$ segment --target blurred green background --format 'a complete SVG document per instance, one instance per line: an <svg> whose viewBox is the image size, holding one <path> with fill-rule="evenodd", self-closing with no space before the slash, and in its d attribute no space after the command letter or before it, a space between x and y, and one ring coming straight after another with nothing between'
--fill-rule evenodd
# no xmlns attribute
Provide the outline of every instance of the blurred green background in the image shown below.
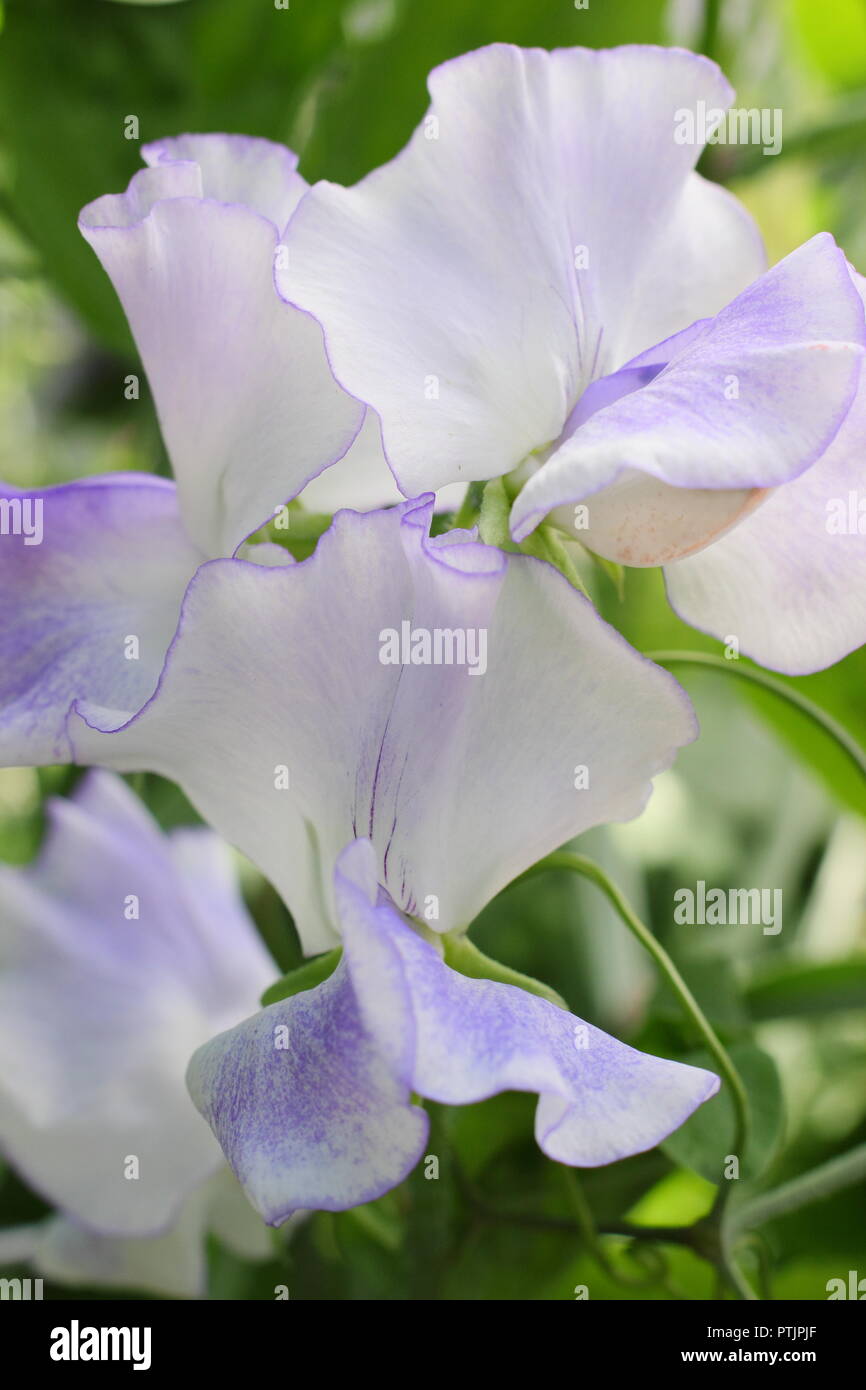
<svg viewBox="0 0 866 1390"><path fill-rule="evenodd" d="M737 87L738 104L784 110L782 154L767 158L753 147L715 147L701 169L730 186L757 215L774 261L817 231L831 229L855 264L866 270L866 8L862 0L732 0L728 3L598 0L581 10L570 0L295 0L284 10L267 0L194 0L148 5L97 0L6 0L0 33L0 476L22 487L116 469L168 470L149 398L124 400L123 377L139 366L111 286L74 225L80 206L104 192L121 190L138 166L138 143L124 137L125 117L137 115L141 142L185 130L228 130L270 137L298 149L305 177L351 182L400 149L426 107L426 72L445 59L492 40L547 46L678 42L718 58ZM640 821L586 835L579 848L603 862L671 952L747 1079L757 1121L748 1184L770 1188L866 1141L866 788L836 747L815 725L777 701L717 674L682 670L704 732L665 777ZM357 1212L317 1216L266 1266L247 1266L212 1243L211 1295L218 1298L270 1297L282 1281L298 1299L571 1299L575 1285L588 1284L591 1298L707 1298L716 1290L713 1269L689 1250L667 1247L668 1269L641 1289L625 1281L637 1267L611 1235L606 1270L592 1257L574 1224L556 1172L533 1145L531 1098L507 1095L480 1106L435 1114L430 1150L441 1155L438 1183L416 1174L399 1191ZM508 891L487 908L472 935L487 952L554 985L575 1011L638 1046L673 1056L692 1057L699 1043L649 962L591 886L550 874ZM631 1222L686 1225L706 1212L731 1118L719 1100L661 1149L581 1178L600 1230ZM769 1224L741 1260L748 1279L765 1295L824 1300L827 1279L866 1272L866 1189L861 1185ZM782 887L785 928L775 937L756 928L674 926L673 890L702 878L712 885ZM623 597L603 578L595 594L604 613L641 649L718 647L673 618L654 573L629 572ZM20 864L36 852L44 794L70 789L76 774L67 769L0 772L0 857ZM861 651L828 672L795 682L866 745L866 658ZM247 866L245 888L257 920L284 968L299 959L291 922L272 892ZM133 783L166 826L195 815L172 786L148 776ZM38 1216L42 1204L8 1171L0 1184L0 1224L12 1225Z"/></svg>

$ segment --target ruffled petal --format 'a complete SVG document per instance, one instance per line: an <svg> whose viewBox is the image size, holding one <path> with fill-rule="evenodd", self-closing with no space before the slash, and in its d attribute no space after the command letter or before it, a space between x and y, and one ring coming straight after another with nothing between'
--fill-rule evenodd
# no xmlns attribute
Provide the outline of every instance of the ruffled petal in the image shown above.
<svg viewBox="0 0 866 1390"><path fill-rule="evenodd" d="M753 514L699 554L665 568L666 591L674 608L685 621L725 642L736 636L741 651L766 667L791 675L802 675L829 667L866 642L866 493L863 488L866 435L866 375L850 412L826 454L801 476L773 490Z"/></svg>
<svg viewBox="0 0 866 1390"><path fill-rule="evenodd" d="M3 486L11 530L0 538L0 761L5 766L64 762L71 758L65 723L73 700L80 697L126 718L140 708L155 687L176 625L186 585L203 556L189 541L179 518L174 485L154 478L134 474L95 478L25 494ZM28 526L16 535L13 529L16 513ZM39 543L30 543L35 531L39 517Z"/></svg>
<svg viewBox="0 0 866 1390"><path fill-rule="evenodd" d="M718 1078L708 1072L637 1052L547 1001L508 985L463 977L445 965L438 950L415 931L378 890L376 854L368 841L356 841L341 855L336 873L336 897L346 951L336 971L323 985L276 1004L197 1051L187 1076L194 1100L212 1126L253 1205L274 1225L299 1206L339 1209L378 1197L402 1180L421 1155L426 1138L426 1119L410 1101L410 1091L447 1104L468 1104L509 1089L539 1093L535 1137L548 1156L575 1166L597 1166L640 1152L660 1142L718 1089Z"/></svg>
<svg viewBox="0 0 866 1390"><path fill-rule="evenodd" d="M509 556L456 531L429 539L430 501L364 516L341 512L309 561L278 570L219 560L202 567L187 594L180 628L155 698L117 733L90 708L73 725L78 760L159 771L180 782L206 819L254 860L285 897L309 952L334 944L332 871L341 847L358 835L372 839L379 857L380 880L400 907L442 931L466 925L498 890L544 854L595 823L632 818L644 807L652 779L696 732L690 706L678 684L631 649L553 568L526 556Z"/></svg>
<svg viewBox="0 0 866 1390"><path fill-rule="evenodd" d="M403 1180L421 1156L428 1132L427 1115L410 1101L414 1032L411 1005L399 959L375 923L375 862L371 855L364 863L364 884L342 899L345 953L336 970L321 986L276 1003L198 1050L186 1076L193 1100L211 1126L250 1201L270 1225L279 1225L299 1208L341 1210L373 1200Z"/></svg>
<svg viewBox="0 0 866 1390"><path fill-rule="evenodd" d="M307 485L299 499L306 509L314 512L331 513L344 509L367 511L396 504L404 500L386 460L382 446L380 422L373 412L368 410L361 430L348 452L340 461L320 474ZM436 495L435 512L458 510L465 495L467 485L458 483L441 488Z"/></svg>
<svg viewBox="0 0 866 1390"><path fill-rule="evenodd" d="M178 177L172 166L182 165L191 166L179 176L196 182L194 195L224 204L237 204L261 215L282 232L309 186L297 170L298 156L285 146L257 137L206 133L164 138L141 146L141 157L149 168L169 170L169 179Z"/></svg>
<svg viewBox="0 0 866 1390"><path fill-rule="evenodd" d="M272 281L282 232L306 185L295 170L296 157L280 146L236 136L185 136L146 148L153 167L134 175L126 194L104 196L82 210L79 226L108 273L124 307L150 383L177 482L184 523L198 546L210 556L229 554L313 477L345 454L360 427L364 409L336 386L324 353L321 329L309 316L282 302Z"/></svg>
<svg viewBox="0 0 866 1390"><path fill-rule="evenodd" d="M699 317L716 312L764 269L759 237L741 207L691 174L701 146L675 142L676 113L685 108L728 106L732 92L714 63L679 50L633 46L600 52L577 48L552 52L496 44L446 63L430 74L431 109L400 156L350 189L318 183L305 198L288 230L289 262L277 275L284 294L321 320L337 380L381 415L386 453L406 496L454 482L502 475L558 437L576 400L592 379L617 369L634 353Z"/></svg>
<svg viewBox="0 0 866 1390"><path fill-rule="evenodd" d="M521 540L554 508L586 498L637 472L677 489L749 490L783 483L809 468L829 446L850 408L858 384L866 335L862 308L843 255L828 234L822 234L795 251L757 281L697 333L686 335L670 360L651 380L599 409L558 446L517 496L511 513L512 535ZM637 489L634 500L621 498L619 556L629 563L655 563L644 555L642 489ZM708 537L702 536L700 511L695 526L698 544L718 531L718 517L710 515ZM668 512L677 519L678 499L668 494ZM664 534L659 497L656 525ZM742 496L735 500L732 520L736 520Z"/></svg>
<svg viewBox="0 0 866 1390"><path fill-rule="evenodd" d="M681 1125L696 1108L718 1090L718 1078L709 1072L636 1051L546 1000L509 985L465 977L444 965L434 948L403 925L395 911L383 916L403 962L412 999L416 1033L416 1054L412 1082L419 1095L447 1104L469 1104L510 1089L538 1093L535 1135L542 1150L556 1161L582 1167L601 1166L652 1147Z"/></svg>
<svg viewBox="0 0 866 1390"><path fill-rule="evenodd" d="M693 173L685 180L665 234L654 243L648 260L639 270L639 278L630 288L630 299L620 323L622 361L627 361L699 320L715 315L768 269L763 240L752 216L728 190Z"/></svg>

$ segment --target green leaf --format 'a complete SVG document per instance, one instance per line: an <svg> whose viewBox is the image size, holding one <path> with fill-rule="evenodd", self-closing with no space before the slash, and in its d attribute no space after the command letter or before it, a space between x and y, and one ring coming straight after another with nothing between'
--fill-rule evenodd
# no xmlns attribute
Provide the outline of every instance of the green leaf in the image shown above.
<svg viewBox="0 0 866 1390"><path fill-rule="evenodd" d="M699 1005L715 1028L727 1038L745 1033L749 1020L742 1004L738 974L731 960L721 955L705 957L695 956L680 962L681 973ZM660 981L658 1017L669 1020L682 1019L682 1009L674 993L664 981Z"/></svg>
<svg viewBox="0 0 866 1390"><path fill-rule="evenodd" d="M514 1146L523 1146L532 1141L534 1111L537 1104L536 1097L517 1092L506 1092L476 1104L452 1108L449 1115L449 1139L464 1171L470 1178L476 1178L504 1150Z"/></svg>
<svg viewBox="0 0 866 1390"><path fill-rule="evenodd" d="M571 1265L579 1244L577 1237L564 1232L540 1230L505 1224L477 1225L470 1230L448 1274L440 1297L457 1301L524 1301L551 1296L539 1291L545 1283L554 1282L558 1273L564 1297L571 1297L572 1282L564 1277L564 1271Z"/></svg>
<svg viewBox="0 0 866 1390"><path fill-rule="evenodd" d="M349 184L395 155L406 142L427 108L426 77L433 66L483 45L498 42L550 48L575 45L599 47L621 43L662 42L666 0L641 0L640 6L595 2L580 11L569 0L553 5L530 4L525 0L497 0L495 5L476 0L446 5L423 4L416 0L397 0L395 22L373 41L345 43L313 90L316 107L311 136L301 164L308 179L323 177Z"/></svg>
<svg viewBox="0 0 866 1390"><path fill-rule="evenodd" d="M785 961L762 973L747 986L744 992L744 1003L751 1017L756 1021L781 1018L810 1016L846 1010L862 1009L866 998L866 958L848 961L835 961L816 964Z"/></svg>
<svg viewBox="0 0 866 1390"><path fill-rule="evenodd" d="M4 156L4 209L40 256L43 271L94 330L112 346L128 352L131 340L109 279L75 225L81 206L102 194L121 190L141 165L138 140L125 138L126 117L137 116L141 143L185 131L238 131L290 142L293 122L324 62L342 41L342 0L316 0L316 4L277 12L271 2L239 6L236 0L193 0L177 5L109 5L100 0L8 0L0 46L0 119Z"/></svg>
<svg viewBox="0 0 866 1390"><path fill-rule="evenodd" d="M842 804L866 816L866 785L863 778L835 742L809 719L770 694L750 685L743 692L800 760L809 766ZM828 670L801 678L777 677L781 682L795 687L840 723L862 748L866 749L866 705L862 693L866 685L866 648L862 648Z"/></svg>
<svg viewBox="0 0 866 1390"><path fill-rule="evenodd" d="M771 1159L783 1127L784 1113L781 1085L774 1061L766 1052L751 1043L739 1043L730 1048L730 1055L741 1076L748 1094L752 1123L752 1136L747 1154L736 1154L740 1161L739 1178L756 1175L764 1170ZM716 1184L725 1181L724 1172L727 1155L731 1154L735 1124L733 1109L727 1090L724 1086L717 1095L698 1109L683 1126L663 1142L662 1148L669 1156ZM709 1053L702 1051L680 1059L690 1064L715 1069Z"/></svg>
<svg viewBox="0 0 866 1390"><path fill-rule="evenodd" d="M688 1226L706 1216L712 1208L716 1193L716 1185L701 1176L689 1166L670 1173L641 1197L625 1216L629 1223L638 1226Z"/></svg>

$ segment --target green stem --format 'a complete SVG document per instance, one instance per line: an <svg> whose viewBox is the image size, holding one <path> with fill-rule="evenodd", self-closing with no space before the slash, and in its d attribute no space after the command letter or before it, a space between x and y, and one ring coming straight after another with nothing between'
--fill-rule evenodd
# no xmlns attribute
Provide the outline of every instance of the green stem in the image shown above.
<svg viewBox="0 0 866 1390"><path fill-rule="evenodd" d="M758 1197L731 1214L731 1228L737 1232L745 1231L834 1194L866 1179L866 1143L777 1188Z"/></svg>
<svg viewBox="0 0 866 1390"><path fill-rule="evenodd" d="M484 954L462 932L443 936L444 958L447 965L468 978L487 979L511 985L546 999L560 1008L567 1010L568 1006L561 996L549 986L529 976L508 967Z"/></svg>
<svg viewBox="0 0 866 1390"><path fill-rule="evenodd" d="M725 1250L722 1255L722 1269L729 1282L740 1299L744 1301L759 1301L754 1291L737 1264L733 1256L729 1251Z"/></svg>
<svg viewBox="0 0 866 1390"><path fill-rule="evenodd" d="M770 1254L766 1241L756 1232L750 1232L746 1238L746 1242L755 1253L758 1264L758 1280L761 1292L761 1301L773 1301L772 1286L772 1268Z"/></svg>
<svg viewBox="0 0 866 1390"><path fill-rule="evenodd" d="M684 664L724 671L770 692L783 700L817 724L833 740L855 765L862 776L866 779L866 753L859 744L837 720L797 689L786 684L758 668L742 665L739 661L727 660L711 653L680 651L656 651L644 653L649 659L663 666Z"/></svg>
<svg viewBox="0 0 866 1390"><path fill-rule="evenodd" d="M565 869L577 873L593 882L608 899L624 923L654 959L712 1054L730 1090L735 1113L734 1152L744 1155L748 1141L750 1124L747 1094L736 1067L692 994L673 961L652 933L637 916L617 887L594 861L570 851L562 850L550 854L520 877L525 879L551 869Z"/></svg>
<svg viewBox="0 0 866 1390"><path fill-rule="evenodd" d="M690 1234L692 1228L688 1226L643 1226L625 1222L604 1223L599 1229L599 1234L622 1236L638 1241L644 1240L659 1243L665 1243L692 1246Z"/></svg>
<svg viewBox="0 0 866 1390"><path fill-rule="evenodd" d="M591 1209L578 1179L572 1168L559 1164L557 1168L565 1195L576 1225L585 1244L605 1270L609 1269L606 1257L600 1246Z"/></svg>

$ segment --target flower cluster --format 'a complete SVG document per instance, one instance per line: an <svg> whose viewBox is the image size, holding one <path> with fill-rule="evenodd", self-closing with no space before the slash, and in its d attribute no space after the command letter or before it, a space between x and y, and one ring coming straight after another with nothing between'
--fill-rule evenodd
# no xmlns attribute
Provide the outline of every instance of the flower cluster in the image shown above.
<svg viewBox="0 0 866 1390"><path fill-rule="evenodd" d="M563 1165L598 1166L655 1146L718 1089L713 1073L632 1050L538 993L462 970L461 942L477 914L517 876L590 827L633 818L697 726L685 692L606 624L574 582L573 557L663 568L670 602L685 620L782 673L820 670L866 640L863 602L841 602L866 575L866 538L827 527L827 500L855 488L862 464L866 284L824 234L767 270L758 231L733 197L693 172L699 148L675 140L677 111L729 106L732 92L713 63L677 49L539 50L493 45L433 71L430 111L401 155L351 188L304 182L290 151L255 138L191 134L150 144L128 190L85 207L79 226L115 285L146 370L176 481L123 473L40 491L41 538L10 533L0 541L0 756L6 765L68 762L100 768L62 805L38 862L2 875L0 1144L60 1215L32 1236L31 1257L52 1272L92 1270L145 1286L154 1242L178 1241L178 1287L198 1286L202 1232L217 1219L213 1184L233 1199L221 1150L255 1210L276 1226L301 1209L342 1210L398 1185L426 1151L425 1099L462 1106L510 1089L537 1094L537 1144ZM210 829L162 836L115 773L152 771L177 781L208 825L247 855L283 896L319 978L287 982L275 1003L257 1004L277 970L258 941ZM289 545L310 514L336 513L309 559L295 560Z"/></svg>

